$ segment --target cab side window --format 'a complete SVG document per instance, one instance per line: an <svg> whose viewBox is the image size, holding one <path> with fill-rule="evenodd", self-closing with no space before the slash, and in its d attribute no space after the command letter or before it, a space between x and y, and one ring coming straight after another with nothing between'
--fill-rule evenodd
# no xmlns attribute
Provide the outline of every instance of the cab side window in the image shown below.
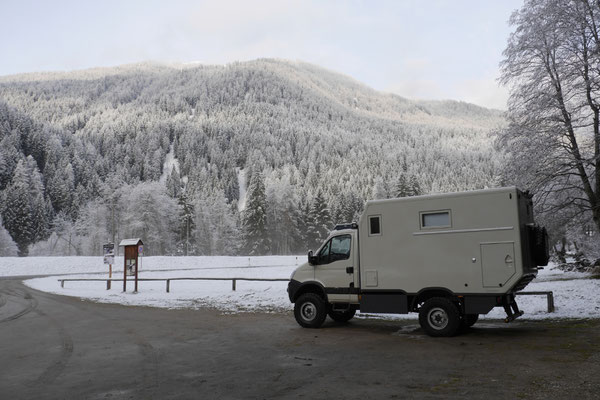
<svg viewBox="0 0 600 400"><path fill-rule="evenodd" d="M350 257L351 245L351 235L340 235L342 236L337 236L331 239L326 243L318 254L318 265L328 264L336 261L348 259Z"/></svg>

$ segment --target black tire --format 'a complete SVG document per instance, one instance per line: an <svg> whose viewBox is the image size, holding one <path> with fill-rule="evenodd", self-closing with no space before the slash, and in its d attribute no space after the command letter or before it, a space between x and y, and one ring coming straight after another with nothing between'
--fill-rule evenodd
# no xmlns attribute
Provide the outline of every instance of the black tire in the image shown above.
<svg viewBox="0 0 600 400"><path fill-rule="evenodd" d="M477 314L466 314L461 317L461 326L466 328L469 327L473 326L478 320L479 315Z"/></svg>
<svg viewBox="0 0 600 400"><path fill-rule="evenodd" d="M534 226L530 228L529 232L530 238L530 247L531 255L535 264L538 266L545 266L548 264L550 256L549 251L549 244L548 235L545 227Z"/></svg>
<svg viewBox="0 0 600 400"><path fill-rule="evenodd" d="M347 322L353 318L355 316L356 310L355 308L351 306L346 310L342 311L334 310L329 309L328 314L330 318L337 322L343 323Z"/></svg>
<svg viewBox="0 0 600 400"><path fill-rule="evenodd" d="M460 327L461 322L460 313L457 306L447 298L441 297L435 297L425 301L419 311L419 321L421 326L428 335L435 337L447 337L455 335Z"/></svg>
<svg viewBox="0 0 600 400"><path fill-rule="evenodd" d="M295 303L294 310L294 316L299 325L306 328L319 328L323 323L327 316L327 306L324 300L318 295L314 293L306 293L299 296Z"/></svg>

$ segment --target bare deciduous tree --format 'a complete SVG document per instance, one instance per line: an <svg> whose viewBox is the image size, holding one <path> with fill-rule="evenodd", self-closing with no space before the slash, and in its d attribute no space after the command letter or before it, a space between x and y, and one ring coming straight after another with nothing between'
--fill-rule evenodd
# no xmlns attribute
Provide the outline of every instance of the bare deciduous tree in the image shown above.
<svg viewBox="0 0 600 400"><path fill-rule="evenodd" d="M509 22L516 28L510 36L501 66L502 71L501 82L509 87L508 126L498 133L498 144L511 152L505 172L520 185L531 188L546 215L562 215L566 220L578 217L591 218L600 232L600 97L600 49L599 44L600 0L526 0L522 8L514 12Z"/></svg>

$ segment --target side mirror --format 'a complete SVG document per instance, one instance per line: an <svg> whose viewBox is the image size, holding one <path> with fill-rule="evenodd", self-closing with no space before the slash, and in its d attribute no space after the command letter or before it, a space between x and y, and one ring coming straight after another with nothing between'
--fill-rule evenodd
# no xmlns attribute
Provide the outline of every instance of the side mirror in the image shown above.
<svg viewBox="0 0 600 400"><path fill-rule="evenodd" d="M310 265L316 265L317 261L317 257L313 255L313 251L311 250L309 250L308 255L308 261Z"/></svg>

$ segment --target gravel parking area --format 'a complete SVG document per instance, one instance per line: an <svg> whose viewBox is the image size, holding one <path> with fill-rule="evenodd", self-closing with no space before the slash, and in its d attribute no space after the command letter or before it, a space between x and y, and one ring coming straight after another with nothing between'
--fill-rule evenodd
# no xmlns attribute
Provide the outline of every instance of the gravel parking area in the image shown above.
<svg viewBox="0 0 600 400"><path fill-rule="evenodd" d="M329 321L319 330L300 329L290 313L247 313L224 315L214 310L174 310L95 303L36 291L14 280L0 280L0 392L3 398L156 399L190 399L195 398L245 399L300 398L322 399L407 398L512 398L537 399L596 398L600 388L600 348L597 343L600 319L574 320L518 321L512 324L486 320L454 338L432 338L425 335L414 321L391 321L372 319L356 319L345 325Z"/></svg>

